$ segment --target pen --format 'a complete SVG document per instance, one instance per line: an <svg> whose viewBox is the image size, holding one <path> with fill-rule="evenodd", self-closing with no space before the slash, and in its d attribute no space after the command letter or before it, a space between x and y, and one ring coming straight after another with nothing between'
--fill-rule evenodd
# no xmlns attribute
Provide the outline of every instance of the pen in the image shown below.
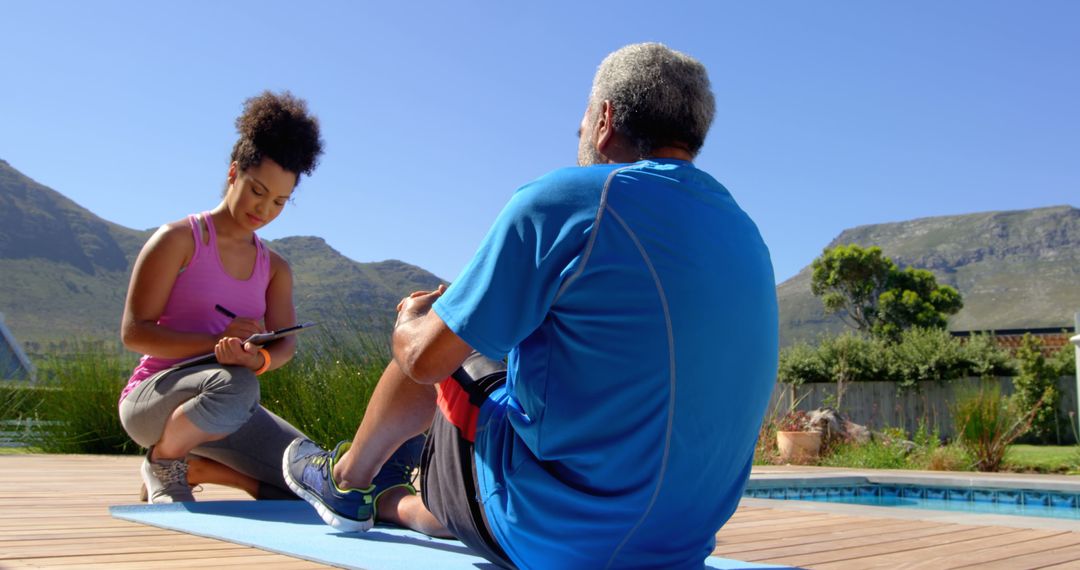
<svg viewBox="0 0 1080 570"><path fill-rule="evenodd" d="M231 319L237 318L237 315L231 311L219 304L215 304L215 310Z"/></svg>

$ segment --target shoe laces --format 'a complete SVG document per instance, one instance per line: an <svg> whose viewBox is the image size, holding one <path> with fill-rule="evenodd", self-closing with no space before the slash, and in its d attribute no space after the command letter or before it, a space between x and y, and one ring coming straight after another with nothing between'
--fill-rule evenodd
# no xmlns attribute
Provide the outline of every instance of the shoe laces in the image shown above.
<svg viewBox="0 0 1080 570"><path fill-rule="evenodd" d="M155 463L151 465L153 473L163 485L170 485L180 483L187 484L187 476L188 466L186 462L181 460L167 462L167 464Z"/></svg>
<svg viewBox="0 0 1080 570"><path fill-rule="evenodd" d="M318 480L326 481L332 486L337 486L333 479L332 468L333 458L331 454L325 452L321 452L310 457L305 468L305 480L313 477Z"/></svg>

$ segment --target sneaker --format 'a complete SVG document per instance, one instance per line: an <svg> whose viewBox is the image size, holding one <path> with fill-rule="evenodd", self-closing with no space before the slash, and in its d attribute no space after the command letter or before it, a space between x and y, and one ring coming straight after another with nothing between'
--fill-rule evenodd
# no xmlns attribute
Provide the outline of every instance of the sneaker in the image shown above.
<svg viewBox="0 0 1080 570"><path fill-rule="evenodd" d="M410 494L415 495L416 490L413 484L415 470L420 463L423 450L426 439L425 435L421 434L412 438L400 446L391 456L376 475L373 481L375 500L376 506L380 497L389 490L400 487L406 488Z"/></svg>
<svg viewBox="0 0 1080 570"><path fill-rule="evenodd" d="M187 480L187 473L188 465L184 459L169 459L151 460L152 448L151 448L144 459L141 468L142 481L147 491L147 502L154 504L181 502L190 502L195 500Z"/></svg>
<svg viewBox="0 0 1080 570"><path fill-rule="evenodd" d="M283 453L282 466L284 478L291 490L314 507L324 522L343 532L361 532L372 528L375 518L375 484L363 489L340 489L332 477L334 464L348 448L349 442L340 442L331 453L326 451L307 438L296 438Z"/></svg>
<svg viewBox="0 0 1080 570"><path fill-rule="evenodd" d="M141 483L139 492L138 497L139 502L149 502L148 498L148 494L147 487L145 483ZM192 493L197 493L202 491L202 485L197 485L191 489Z"/></svg>

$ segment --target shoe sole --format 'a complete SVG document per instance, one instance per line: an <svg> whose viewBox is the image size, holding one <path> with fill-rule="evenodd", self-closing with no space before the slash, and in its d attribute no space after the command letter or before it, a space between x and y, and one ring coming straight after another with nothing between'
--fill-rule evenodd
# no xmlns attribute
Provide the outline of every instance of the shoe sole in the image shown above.
<svg viewBox="0 0 1080 570"><path fill-rule="evenodd" d="M300 497L314 507L322 520L331 527L343 532L364 532L372 528L374 521L370 519L365 521L359 521L340 516L327 506L315 495L307 490L294 479L291 474L289 457L302 440L297 438L287 449L282 458L282 469L285 480L289 488Z"/></svg>

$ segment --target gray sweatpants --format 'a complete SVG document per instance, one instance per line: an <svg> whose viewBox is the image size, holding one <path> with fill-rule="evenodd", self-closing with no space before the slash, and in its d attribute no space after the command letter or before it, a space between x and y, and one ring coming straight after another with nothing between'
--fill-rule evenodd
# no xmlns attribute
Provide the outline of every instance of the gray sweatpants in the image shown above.
<svg viewBox="0 0 1080 570"><path fill-rule="evenodd" d="M229 435L220 440L203 444L193 449L190 454L214 460L259 481L258 499L297 499L285 483L282 471L282 455L291 441L304 435L287 422L259 405L260 392L258 379L251 370L243 367L209 364L177 370L168 369L143 381L120 402L120 420L127 434L139 445L148 448L160 440L166 422L177 407L201 430L211 433Z"/></svg>

